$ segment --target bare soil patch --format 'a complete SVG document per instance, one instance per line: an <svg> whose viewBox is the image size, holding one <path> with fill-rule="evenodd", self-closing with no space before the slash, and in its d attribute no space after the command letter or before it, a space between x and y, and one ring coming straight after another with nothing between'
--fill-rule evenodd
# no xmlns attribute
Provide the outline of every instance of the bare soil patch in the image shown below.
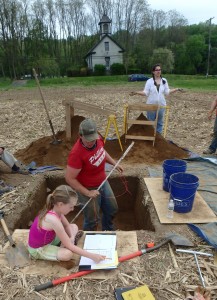
<svg viewBox="0 0 217 300"><path fill-rule="evenodd" d="M79 101L97 105L102 108L113 109L117 110L117 121L122 143L125 150L131 142L125 143L123 135L123 104L130 103L146 102L143 97L129 97L129 92L135 89L132 82L132 88L121 87L115 88L107 87L87 88L47 88L43 90L57 138L62 140L62 144L56 145L49 144L52 140L51 131L40 95L37 89L26 90L22 89L2 91L0 95L1 125L0 144L5 146L26 164L35 161L38 166L47 165L57 165L65 167L68 154L77 137L79 123L85 117L91 117L96 121L99 131L103 136L107 123L106 117L92 114L82 111L77 111L72 123L73 136L71 141L67 142L65 138L65 111L61 101L74 97ZM95 280L88 281L82 278L69 282L64 292L62 285L38 294L32 291L34 286L53 279L42 276L30 276L22 274L22 270L11 270L5 267L1 269L0 299L91 299L114 299L113 290L115 286L140 285L144 283L148 284L157 299L184 299L186 291L193 288L189 285L200 285L199 277L193 256L187 259L177 258L179 269L175 269L167 245L157 251L140 257L139 264L132 261L120 264L120 277L103 281ZM171 95L167 102L171 106L167 138L181 146L178 147L170 143L158 134L154 149L151 142L137 141L132 149L123 162L126 175L137 175L139 180L148 175L147 166L155 164L161 164L166 158L183 158L188 155L180 147L184 147L200 154L208 145L211 139L210 135L214 124L207 120L207 112L215 94L186 92ZM38 187L44 178L44 174L32 175L27 176L11 174L9 169L0 162L0 178L17 188L7 197L0 198L0 206L6 213L6 220L10 228L13 229L14 220L18 217L22 206L27 204L31 195ZM211 250L185 226L163 226L159 223L152 205L148 196L143 200L150 203L149 209L156 232L141 230L137 231L139 249L143 248L149 239L159 242L167 231L174 231L189 237L197 245L195 249L206 252ZM106 141L106 149L117 160L122 154L117 140ZM203 273L211 285L216 285L216 269L207 269L202 258ZM45 176L64 176L63 170ZM142 127L134 126L130 130L139 133ZM0 236L2 245L6 242L2 232ZM114 134L111 127L110 137ZM208 258L207 263L211 263Z"/></svg>
<svg viewBox="0 0 217 300"><path fill-rule="evenodd" d="M17 151L15 155L19 160L27 164L32 161L36 162L39 167L47 164L52 165L66 166L68 154L72 146L76 141L78 137L79 125L84 118L80 116L76 116L72 118L72 137L70 141L66 140L65 130L56 134L56 138L62 142L56 145L52 145L53 137L44 137L31 143L30 145L23 149ZM126 157L124 164L143 163L147 164L160 163L165 159L172 158L184 158L189 157L187 153L176 145L170 143L159 134L157 134L154 148L151 141L136 141L132 149ZM106 141L105 147L111 156L117 159L121 157L123 153L121 150L118 139ZM151 126L146 126L133 125L129 130L129 134L136 135L141 135L153 136L153 128L148 128ZM124 134L121 137L121 142L125 151L132 141L130 140L125 141ZM141 114L140 118L145 119L145 117Z"/></svg>

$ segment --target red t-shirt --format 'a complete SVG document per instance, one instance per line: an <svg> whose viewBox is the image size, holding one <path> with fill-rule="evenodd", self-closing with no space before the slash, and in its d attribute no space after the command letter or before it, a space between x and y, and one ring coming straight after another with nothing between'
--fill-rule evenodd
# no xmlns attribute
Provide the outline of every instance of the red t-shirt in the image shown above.
<svg viewBox="0 0 217 300"><path fill-rule="evenodd" d="M80 139L78 139L71 151L69 155L67 164L71 167L77 169L81 169L76 179L85 187L98 187L103 181L106 177L105 170L105 164L106 160L105 156L104 143L102 139L97 139L96 146L93 150L89 150L84 147Z"/></svg>

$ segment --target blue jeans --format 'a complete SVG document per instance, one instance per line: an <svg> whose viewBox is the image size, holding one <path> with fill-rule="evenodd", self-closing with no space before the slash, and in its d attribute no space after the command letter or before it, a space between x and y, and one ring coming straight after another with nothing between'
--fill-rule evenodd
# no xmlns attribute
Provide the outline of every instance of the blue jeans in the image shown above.
<svg viewBox="0 0 217 300"><path fill-rule="evenodd" d="M157 132L161 134L163 129L164 115L165 109L163 108L161 108L158 113L157 131ZM156 111L149 111L148 110L147 115L148 120L153 121L156 119Z"/></svg>
<svg viewBox="0 0 217 300"><path fill-rule="evenodd" d="M113 223L113 219L116 214L118 210L118 206L115 197L108 181L106 181L103 185L100 190L99 189L100 194L97 198L93 198L88 205L84 208L83 213L84 211L84 219L83 230L88 231L96 231L98 225L100 221L100 208L102 211L102 231L107 230L111 231L115 230ZM80 193L78 193L79 198L79 202L83 205L90 199ZM97 187L95 188L91 188L93 189L97 189Z"/></svg>
<svg viewBox="0 0 217 300"><path fill-rule="evenodd" d="M210 149L215 152L217 148L217 117L216 115L214 126L214 135L210 145L209 148Z"/></svg>

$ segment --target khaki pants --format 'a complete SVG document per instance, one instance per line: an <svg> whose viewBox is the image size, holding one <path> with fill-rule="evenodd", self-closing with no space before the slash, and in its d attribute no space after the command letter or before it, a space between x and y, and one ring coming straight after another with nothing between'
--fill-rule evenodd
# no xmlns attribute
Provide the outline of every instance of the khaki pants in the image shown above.
<svg viewBox="0 0 217 300"><path fill-rule="evenodd" d="M4 149L3 153L0 155L0 159L8 166L11 168L17 163L17 160L11 153Z"/></svg>

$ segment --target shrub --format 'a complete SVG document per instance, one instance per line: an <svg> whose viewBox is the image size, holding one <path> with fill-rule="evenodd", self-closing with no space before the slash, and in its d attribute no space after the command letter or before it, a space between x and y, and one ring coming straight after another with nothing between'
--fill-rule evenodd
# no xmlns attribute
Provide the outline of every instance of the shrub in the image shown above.
<svg viewBox="0 0 217 300"><path fill-rule="evenodd" d="M128 68L128 74L140 74L141 73L141 69L137 68Z"/></svg>
<svg viewBox="0 0 217 300"><path fill-rule="evenodd" d="M93 76L94 74L93 75L93 70L88 68L87 69L87 76Z"/></svg>
<svg viewBox="0 0 217 300"><path fill-rule="evenodd" d="M119 63L114 63L112 64L110 70L111 68L111 74L114 75L121 75L125 74L125 68L123 64Z"/></svg>
<svg viewBox="0 0 217 300"><path fill-rule="evenodd" d="M39 59L36 61L36 68L41 72L38 72L42 78L49 77L51 78L55 76L59 76L59 66L54 59L48 57L44 57Z"/></svg>
<svg viewBox="0 0 217 300"><path fill-rule="evenodd" d="M96 64L94 67L94 75L99 76L105 75L106 68L105 67L105 66L100 64Z"/></svg>
<svg viewBox="0 0 217 300"><path fill-rule="evenodd" d="M88 71L86 67L82 67L80 70L80 76L87 76Z"/></svg>
<svg viewBox="0 0 217 300"><path fill-rule="evenodd" d="M67 76L69 77L73 77L80 76L80 70L71 68L68 68L66 71Z"/></svg>

